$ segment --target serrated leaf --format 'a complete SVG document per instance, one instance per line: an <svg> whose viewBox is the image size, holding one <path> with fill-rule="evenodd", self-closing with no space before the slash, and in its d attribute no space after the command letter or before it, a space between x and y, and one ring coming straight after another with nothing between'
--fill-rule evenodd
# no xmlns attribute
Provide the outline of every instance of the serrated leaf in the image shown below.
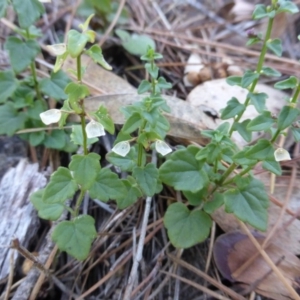
<svg viewBox="0 0 300 300"><path fill-rule="evenodd" d="M279 10L278 8L277 13L285 12L288 13L294 14L299 12L299 10L296 4L290 1L283 0L279 0L278 2L279 6Z"/></svg>
<svg viewBox="0 0 300 300"><path fill-rule="evenodd" d="M169 160L162 164L159 170L160 180L164 183L174 187L177 190L188 190L194 192L198 191L205 187L208 183L208 178L207 174L203 169L203 162L197 160L195 155L199 152L199 148L191 146L186 149L179 150L175 152L170 156Z"/></svg>
<svg viewBox="0 0 300 300"><path fill-rule="evenodd" d="M249 92L247 96L248 98L249 96L251 104L253 104L257 111L257 112L262 113L266 108L265 104L268 97L269 96L265 93L253 93Z"/></svg>
<svg viewBox="0 0 300 300"><path fill-rule="evenodd" d="M270 141L269 141L265 139L260 139L255 145L251 147L250 148L245 154L247 158L260 160L264 161L266 157L268 157L272 156L274 152L274 148Z"/></svg>
<svg viewBox="0 0 300 300"><path fill-rule="evenodd" d="M12 136L16 131L24 128L25 126L26 117L24 112L19 112L15 109L13 104L11 102L7 102L7 103L1 106L0 107L0 134L5 134L9 136Z"/></svg>
<svg viewBox="0 0 300 300"><path fill-rule="evenodd" d="M150 47L155 50L155 43L149 36L145 35L141 35L135 34L135 33L131 35L127 32L123 30L118 29L114 31L122 41L122 46L131 54L141 56L146 54L147 53L147 49Z"/></svg>
<svg viewBox="0 0 300 300"><path fill-rule="evenodd" d="M152 87L150 82L146 80L142 80L138 88L138 94L141 94L149 91Z"/></svg>
<svg viewBox="0 0 300 300"><path fill-rule="evenodd" d="M31 40L23 41L20 39L16 37L10 36L7 40L5 44L5 49L7 49L9 53L11 65L16 73L19 73L28 67L40 51L40 49L39 45L35 40Z"/></svg>
<svg viewBox="0 0 300 300"><path fill-rule="evenodd" d="M66 92L65 94L64 90L66 86L70 81L69 77L62 71L61 70L55 73L52 72L50 78L45 78L40 81L39 85L42 92L52 98L53 98L57 100L66 99L67 97Z"/></svg>
<svg viewBox="0 0 300 300"><path fill-rule="evenodd" d="M103 56L102 51L99 45L95 44L86 51L84 52L92 58L94 62L99 64L100 65L105 69L108 70L112 70L112 68L106 61Z"/></svg>
<svg viewBox="0 0 300 300"><path fill-rule="evenodd" d="M299 109L289 106L284 106L281 110L278 117L277 124L279 130L283 130L289 126L294 122L296 118L300 113Z"/></svg>
<svg viewBox="0 0 300 300"><path fill-rule="evenodd" d="M276 39L269 41L267 41L266 45L268 49L272 51L276 56L280 57L282 54L282 44L280 39L276 38Z"/></svg>
<svg viewBox="0 0 300 300"><path fill-rule="evenodd" d="M183 194L187 199L190 205L197 206L199 206L204 200L207 195L207 188L203 188L203 189L194 193L190 191L183 191Z"/></svg>
<svg viewBox="0 0 300 300"><path fill-rule="evenodd" d="M269 67L264 67L266 66L262 67L261 73L267 76L278 77L282 76L281 75L281 73L273 68Z"/></svg>
<svg viewBox="0 0 300 300"><path fill-rule="evenodd" d="M234 117L240 113L245 109L245 105L240 103L237 98L233 97L227 103L227 105L223 110L221 114L221 118L224 120Z"/></svg>
<svg viewBox="0 0 300 300"><path fill-rule="evenodd" d="M228 84L232 86L237 85L237 86L241 86L242 77L238 76L230 76L226 78L227 85Z"/></svg>
<svg viewBox="0 0 300 300"><path fill-rule="evenodd" d="M64 204L65 201L73 196L78 189L78 185L72 176L69 169L64 167L60 167L50 176L50 181L46 187L42 198L45 203L59 203Z"/></svg>
<svg viewBox="0 0 300 300"><path fill-rule="evenodd" d="M138 167L133 168L133 170L132 174L135 179L142 190L145 194L147 196L152 196L155 194L158 177L158 170L153 163L149 163L144 167Z"/></svg>
<svg viewBox="0 0 300 300"><path fill-rule="evenodd" d="M248 142L248 143L251 142L252 138L252 132L247 129L247 127L250 121L251 120L247 119L240 123L236 123L234 127L234 131L235 130L242 136L244 140Z"/></svg>
<svg viewBox="0 0 300 300"><path fill-rule="evenodd" d="M117 174L108 169L101 169L92 185L89 189L90 196L93 198L101 200L106 202L111 199L116 200L122 199L126 193L126 189L121 180L119 179Z"/></svg>
<svg viewBox="0 0 300 300"><path fill-rule="evenodd" d="M129 134L131 133L140 127L142 120L141 115L138 113L133 113L126 121L122 128L122 131L125 133Z"/></svg>
<svg viewBox="0 0 300 300"><path fill-rule="evenodd" d="M212 199L204 204L203 209L206 213L211 214L217 209L223 205L224 203L224 195L219 193L214 193Z"/></svg>
<svg viewBox="0 0 300 300"><path fill-rule="evenodd" d="M44 12L44 6L37 0L12 0L12 2L14 9L18 16L18 21L21 28L25 28L26 29L30 27Z"/></svg>
<svg viewBox="0 0 300 300"><path fill-rule="evenodd" d="M68 52L72 58L77 58L83 51L86 45L89 40L89 37L83 33L81 33L73 29L72 29L68 32L67 49Z"/></svg>
<svg viewBox="0 0 300 300"><path fill-rule="evenodd" d="M291 89L295 88L298 84L298 79L294 76L292 76L287 79L276 83L274 86L277 90L278 89L282 90L287 89Z"/></svg>
<svg viewBox="0 0 300 300"><path fill-rule="evenodd" d="M95 220L91 216L87 215L82 215L77 217L70 221L64 221L58 224L54 229L52 235L52 239L57 245L60 250L65 251L70 255L74 257L79 260L83 260L86 259L90 251L91 245L94 239L97 235L94 224Z"/></svg>
<svg viewBox="0 0 300 300"><path fill-rule="evenodd" d="M256 20L263 18L267 16L267 13L266 6L262 4L257 4L259 5L256 5L253 13L252 16L253 19Z"/></svg>
<svg viewBox="0 0 300 300"><path fill-rule="evenodd" d="M46 134L44 144L46 148L53 149L61 150L65 147L66 143L66 137L65 139L66 134L64 130L53 130L48 134Z"/></svg>
<svg viewBox="0 0 300 300"><path fill-rule="evenodd" d="M38 216L43 219L54 221L58 219L61 215L64 209L64 206L60 203L45 203L42 199L44 191L44 189L42 189L30 195L30 200L33 205L38 212Z"/></svg>
<svg viewBox="0 0 300 300"><path fill-rule="evenodd" d="M8 98L13 95L13 94L16 90L18 87L18 82L15 77L14 73L11 71L1 71L0 74L0 103L4 103L7 99Z"/></svg>
<svg viewBox="0 0 300 300"><path fill-rule="evenodd" d="M69 165L69 169L73 172L73 176L76 181L81 187L81 189L86 190L88 190L93 184L101 168L99 163L100 157L98 154L94 153L90 153L87 155L77 155L77 154L72 156L72 159Z"/></svg>
<svg viewBox="0 0 300 300"><path fill-rule="evenodd" d="M188 248L193 246L203 241L208 237L210 230L212 222L210 217L204 212L199 210L191 211L182 203L174 203L169 206L164 217L164 224L168 231L168 235L171 242L175 247L180 248Z"/></svg>
<svg viewBox="0 0 300 300"><path fill-rule="evenodd" d="M249 70L245 72L242 78L241 82L241 86L245 88L246 88L252 84L255 80L259 78L259 74L255 72L251 71L250 72Z"/></svg>
<svg viewBox="0 0 300 300"><path fill-rule="evenodd" d="M264 232L267 228L267 224L268 214L267 209L269 205L269 199L262 182L256 179L252 178L247 178L244 180L248 180L245 184L241 184L236 188L227 190L224 194L225 208L226 212L235 214L234 215L238 218L244 222L246 222L255 228Z"/></svg>
<svg viewBox="0 0 300 300"><path fill-rule="evenodd" d="M117 205L119 209L124 209L135 203L137 200L139 198L143 196L143 194L139 188L134 178L132 177L131 176L131 180L127 180L128 178L127 176L127 179L123 179L122 181L127 191L126 192L123 196L123 198L117 199Z"/></svg>
<svg viewBox="0 0 300 300"><path fill-rule="evenodd" d="M252 131L261 131L269 129L275 122L275 121L272 117L270 112L268 111L264 111L263 113L255 118L251 121L249 123L247 126L247 130Z"/></svg>

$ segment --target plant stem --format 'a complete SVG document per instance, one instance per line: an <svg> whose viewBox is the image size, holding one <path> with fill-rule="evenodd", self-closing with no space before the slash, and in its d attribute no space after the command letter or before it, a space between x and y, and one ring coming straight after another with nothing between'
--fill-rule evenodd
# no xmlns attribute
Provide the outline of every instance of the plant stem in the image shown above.
<svg viewBox="0 0 300 300"><path fill-rule="evenodd" d="M76 62L77 68L77 80L80 84L82 79L81 72L81 53L77 58Z"/></svg>
<svg viewBox="0 0 300 300"><path fill-rule="evenodd" d="M83 190L81 190L76 202L74 213L74 217L77 217L79 213L79 210L85 194L85 190L81 189Z"/></svg>
<svg viewBox="0 0 300 300"><path fill-rule="evenodd" d="M234 170L237 166L235 163L232 163L232 164L226 171L222 176L218 184L220 187L222 184L225 180Z"/></svg>
<svg viewBox="0 0 300 300"><path fill-rule="evenodd" d="M266 34L263 43L262 49L260 54L258 62L255 73L260 74L261 72L267 51L267 43L269 40L271 35L273 24L273 18L269 18ZM245 103L244 102L245 107L243 111L238 114L234 120L234 121L229 132L230 137L234 131L234 127L236 123L238 123L250 102L250 97L247 97ZM253 93L258 82L259 78L258 78L253 81L249 90L250 93Z"/></svg>

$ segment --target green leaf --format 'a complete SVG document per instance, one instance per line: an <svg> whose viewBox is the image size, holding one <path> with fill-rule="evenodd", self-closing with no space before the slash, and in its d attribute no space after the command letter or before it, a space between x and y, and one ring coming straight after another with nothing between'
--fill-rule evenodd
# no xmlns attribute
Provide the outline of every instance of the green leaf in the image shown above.
<svg viewBox="0 0 300 300"><path fill-rule="evenodd" d="M172 88L172 85L169 81L168 83L164 77L159 77L157 81L157 87L159 87L161 89L168 89Z"/></svg>
<svg viewBox="0 0 300 300"><path fill-rule="evenodd" d="M269 205L269 199L262 182L256 179L247 177L249 178L243 178L242 183L237 183L237 188L227 190L224 194L225 208L226 212L233 213L236 217L244 222L246 222L255 228L264 232L267 228L267 224L268 214L267 209Z"/></svg>
<svg viewBox="0 0 300 300"><path fill-rule="evenodd" d="M83 33L79 33L79 32L73 29L71 29L68 33L67 50L71 57L73 58L77 58L83 51L86 45L89 40L89 37Z"/></svg>
<svg viewBox="0 0 300 300"><path fill-rule="evenodd" d="M269 96L265 93L253 93L249 92L247 96L247 98L251 98L250 99L251 104L253 104L257 111L257 112L262 113L265 109L266 111L266 105L265 107L266 100L268 97Z"/></svg>
<svg viewBox="0 0 300 300"><path fill-rule="evenodd" d="M237 76L230 76L226 78L226 81L228 85L233 86L238 85L236 86L241 86L242 78L243 77Z"/></svg>
<svg viewBox="0 0 300 300"><path fill-rule="evenodd" d="M6 11L8 4L7 0L0 0L0 18L3 18L5 16L6 12Z"/></svg>
<svg viewBox="0 0 300 300"><path fill-rule="evenodd" d="M64 130L52 130L51 133L47 134L46 135L44 143L45 147L50 149L54 149L61 150L65 147L66 143L66 137L65 139L66 134Z"/></svg>
<svg viewBox="0 0 300 300"><path fill-rule="evenodd" d="M233 160L236 164L244 166L254 165L257 161L256 159L248 158L246 154L249 149L251 149L251 147L247 147L246 145L246 147L235 155L233 156Z"/></svg>
<svg viewBox="0 0 300 300"><path fill-rule="evenodd" d="M84 52L92 58L94 62L99 64L100 65L105 69L108 70L112 70L112 67L108 64L104 58L103 53L102 55L102 50L99 45L95 44L86 51Z"/></svg>
<svg viewBox="0 0 300 300"><path fill-rule="evenodd" d="M266 66L262 67L261 73L267 76L276 77L280 77L281 75L282 74L278 71L270 67L264 67Z"/></svg>
<svg viewBox="0 0 300 300"><path fill-rule="evenodd" d="M248 70L244 73L244 74L241 81L241 86L245 88L246 88L252 84L253 82L259 78L259 74L255 72Z"/></svg>
<svg viewBox="0 0 300 300"><path fill-rule="evenodd" d="M65 251L70 255L74 257L78 260L82 260L86 259L89 254L92 242L97 235L94 224L95 220L91 216L87 215L82 215L77 217L70 221L64 221L58 224L54 229L52 235L52 239L57 245L60 250Z"/></svg>
<svg viewBox="0 0 300 300"><path fill-rule="evenodd" d="M96 178L93 184L89 189L90 196L93 198L101 200L106 202L111 199L118 200L123 198L126 193L126 189L123 184L123 182L119 179L117 174L108 169L101 169Z"/></svg>
<svg viewBox="0 0 300 300"><path fill-rule="evenodd" d="M45 78L41 80L39 84L40 86L41 91L48 96L57 100L66 99L67 95L65 94L64 90L66 86L70 81L69 77L62 71L61 70L57 72L56 73L52 72L50 78Z"/></svg>
<svg viewBox="0 0 300 300"><path fill-rule="evenodd" d="M156 79L158 77L159 69L156 64L146 63L145 66L145 68L151 76L152 78Z"/></svg>
<svg viewBox="0 0 300 300"><path fill-rule="evenodd" d="M234 117L240 113L245 110L245 105L240 103L237 98L233 97L227 103L227 105L223 110L221 114L221 118L224 120L227 119Z"/></svg>
<svg viewBox="0 0 300 300"><path fill-rule="evenodd" d="M124 192L123 198L117 199L117 204L119 209L124 209L128 207L136 202L138 198L142 197L143 195L142 191L140 190L136 181L133 177L129 176L128 175L127 179L122 179L123 184L127 190L125 194Z"/></svg>
<svg viewBox="0 0 300 300"><path fill-rule="evenodd" d="M277 89L283 90L286 89L292 89L296 88L298 84L298 79L294 76L292 76L287 79L276 83L274 86Z"/></svg>
<svg viewBox="0 0 300 300"><path fill-rule="evenodd" d="M70 136L72 142L76 145L84 146L83 145L83 136L82 129L81 125L72 125L72 132ZM90 145L98 141L98 138L87 138L87 145Z"/></svg>
<svg viewBox="0 0 300 300"><path fill-rule="evenodd" d="M140 127L142 120L142 119L139 113L134 113L128 118L123 126L122 131L125 133L129 134L131 133Z"/></svg>
<svg viewBox="0 0 300 300"><path fill-rule="evenodd" d="M274 154L272 157L268 158L265 159L262 164L263 169L267 170L273 173L278 176L281 176L282 174L281 166L280 166L279 162L275 161Z"/></svg>
<svg viewBox="0 0 300 300"><path fill-rule="evenodd" d="M234 130L238 131L238 133L242 136L244 140L248 142L248 143L251 142L252 138L252 132L247 129L247 127L250 121L251 120L247 119L240 123L236 123L234 127Z"/></svg>
<svg viewBox="0 0 300 300"><path fill-rule="evenodd" d="M253 19L256 20L263 18L267 16L267 13L266 6L262 4L257 4L259 5L256 5L253 13L252 16Z"/></svg>
<svg viewBox="0 0 300 300"><path fill-rule="evenodd" d="M88 87L82 84L71 82L66 86L65 91L65 93L69 95L68 96L69 103L72 109L78 114L79 114L83 111L82 110L78 103L80 101L79 100L83 99L89 95L90 93Z"/></svg>
<svg viewBox="0 0 300 300"><path fill-rule="evenodd" d="M203 188L203 189L193 193L194 192L188 191L183 191L184 196L186 197L190 205L197 206L199 206L204 200L207 195L207 187Z"/></svg>
<svg viewBox="0 0 300 300"><path fill-rule="evenodd" d="M46 103L42 100L35 100L29 108L28 106L26 113L29 118L34 120L41 121L40 114L41 113L48 109L47 108Z"/></svg>
<svg viewBox="0 0 300 300"><path fill-rule="evenodd" d="M110 133L110 134L114 134L115 130L114 122L107 110L102 104L95 113L92 113L92 114L96 119L98 122L102 124L106 131Z"/></svg>
<svg viewBox="0 0 300 300"><path fill-rule="evenodd" d="M291 128L291 129L295 142L299 142L300 140L300 128L294 127Z"/></svg>
<svg viewBox="0 0 300 300"><path fill-rule="evenodd" d="M11 71L1 71L0 74L0 103L4 103L16 90L18 86L18 82L15 77L14 73Z"/></svg>
<svg viewBox="0 0 300 300"><path fill-rule="evenodd" d="M18 21L21 28L25 28L26 29L30 27L44 12L44 6L37 0L12 0L12 2L14 9L18 16Z"/></svg>
<svg viewBox="0 0 300 300"><path fill-rule="evenodd" d="M1 106L0 107L0 134L5 134L9 136L12 136L16 131L24 128L25 126L26 117L24 112L19 112L15 109L13 104L11 102L7 102L7 103Z"/></svg>
<svg viewBox="0 0 300 300"><path fill-rule="evenodd" d="M64 206L60 203L45 203L42 199L44 191L44 189L42 189L30 195L30 200L35 208L38 212L38 216L43 219L54 221L58 219L61 215L64 210Z"/></svg>
<svg viewBox="0 0 300 300"><path fill-rule="evenodd" d="M155 47L155 42L149 36L145 35L141 35L135 34L135 33L131 35L127 32L123 30L117 29L115 32L122 42L122 46L131 54L139 56L145 55L147 52L148 47L150 47L155 50L156 46Z"/></svg>
<svg viewBox="0 0 300 300"><path fill-rule="evenodd" d="M267 41L266 45L268 49L272 51L276 56L280 57L282 54L282 44L280 39L277 38L273 40Z"/></svg>
<svg viewBox="0 0 300 300"><path fill-rule="evenodd" d="M246 157L250 159L265 160L266 157L269 157L273 155L274 151L275 151L271 142L265 139L262 139L260 140L246 152Z"/></svg>
<svg viewBox="0 0 300 300"><path fill-rule="evenodd" d="M46 187L42 198L45 203L59 203L64 204L64 202L72 197L78 189L78 185L72 176L70 170L64 167L60 167L50 176L50 181Z"/></svg>
<svg viewBox="0 0 300 300"><path fill-rule="evenodd" d="M45 138L45 131L37 131L39 132L35 132L29 133L29 142L31 146L35 147L43 143L43 142Z"/></svg>
<svg viewBox="0 0 300 300"><path fill-rule="evenodd" d="M204 188L208 183L208 178L207 174L203 168L203 162L197 160L195 157L199 150L200 149L194 146L190 146L186 149L182 149L175 152L170 156L169 160L162 164L159 170L160 180L164 183L174 187L177 190L187 190L192 192L196 192Z"/></svg>
<svg viewBox="0 0 300 300"><path fill-rule="evenodd" d="M275 122L275 121L272 117L270 112L269 111L265 111L260 115L258 116L248 123L247 130L254 131L261 131L269 129Z"/></svg>
<svg viewBox="0 0 300 300"><path fill-rule="evenodd" d="M106 156L106 158L109 162L118 167L123 171L126 171L131 172L136 165L137 167L137 152L135 148L133 147L132 146L128 154L124 157L121 156L113 152L108 153ZM143 160L145 163L145 156L143 156Z"/></svg>
<svg viewBox="0 0 300 300"><path fill-rule="evenodd" d="M281 110L278 117L277 124L279 130L283 130L291 125L295 120L299 114L300 113L299 109L291 107L292 106L284 106Z"/></svg>
<svg viewBox="0 0 300 300"><path fill-rule="evenodd" d="M153 163L149 163L144 167L138 167L133 168L133 170L132 174L135 179L142 190L145 194L147 196L153 196L155 193L157 184L158 176L158 170Z"/></svg>
<svg viewBox="0 0 300 300"><path fill-rule="evenodd" d="M204 204L203 208L206 213L211 214L217 209L223 205L224 203L224 195L219 193L214 193L213 198L209 201Z"/></svg>
<svg viewBox="0 0 300 300"><path fill-rule="evenodd" d="M64 62L67 58L69 53L68 52L67 50L66 52L61 55L58 55L56 58L56 59L53 71L54 73L58 72L61 68Z"/></svg>
<svg viewBox="0 0 300 300"><path fill-rule="evenodd" d="M164 224L168 231L168 235L171 242L176 248L188 248L193 246L203 241L208 237L212 223L211 218L205 212L197 210L195 211L191 211L182 203L174 203L169 206L164 217Z"/></svg>
<svg viewBox="0 0 300 300"><path fill-rule="evenodd" d="M149 89L150 91L152 87L150 82L146 80L142 80L138 88L138 94L141 94L149 91Z"/></svg>
<svg viewBox="0 0 300 300"><path fill-rule="evenodd" d="M40 51L40 49L39 45L35 40L31 40L23 41L20 39L16 37L11 36L7 40L5 44L5 49L9 51L10 61L13 68L16 73L19 73L28 67Z"/></svg>
<svg viewBox="0 0 300 300"><path fill-rule="evenodd" d="M279 7L278 11L277 9L277 14L283 12L294 14L299 12L299 10L296 4L290 1L282 0L280 0L278 1Z"/></svg>
<svg viewBox="0 0 300 300"><path fill-rule="evenodd" d="M76 181L81 187L81 189L86 190L88 190L93 184L100 170L100 162L99 164L100 157L98 154L94 153L90 153L87 155L79 155L77 154L72 156L72 159L69 165L69 169L73 172L73 176Z"/></svg>

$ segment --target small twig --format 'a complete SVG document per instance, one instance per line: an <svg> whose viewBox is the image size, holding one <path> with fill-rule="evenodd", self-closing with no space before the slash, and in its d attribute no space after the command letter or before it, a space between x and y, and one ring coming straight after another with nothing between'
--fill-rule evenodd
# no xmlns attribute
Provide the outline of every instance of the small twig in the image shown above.
<svg viewBox="0 0 300 300"><path fill-rule="evenodd" d="M210 239L209 250L206 262L205 268L205 272L207 273L211 262L213 251L213 247L215 239L216 228L216 224L214 221L211 229Z"/></svg>
<svg viewBox="0 0 300 300"><path fill-rule="evenodd" d="M8 300L9 298L10 293L12 285L14 273L14 256L15 252L12 248L11 250L10 261L10 271L8 279L7 286L5 294L4 300Z"/></svg>

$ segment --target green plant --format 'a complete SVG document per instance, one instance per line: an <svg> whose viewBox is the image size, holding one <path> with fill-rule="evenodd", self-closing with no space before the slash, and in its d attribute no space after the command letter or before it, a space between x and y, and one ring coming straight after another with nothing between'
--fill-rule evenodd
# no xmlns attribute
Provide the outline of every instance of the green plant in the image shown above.
<svg viewBox="0 0 300 300"><path fill-rule="evenodd" d="M25 1L13 0L11 3L18 17L19 27L15 27L15 32L18 36L12 36L8 37L4 45L9 54L11 69L0 72L0 134L5 134L10 136L20 130L24 132L21 137L27 140L33 146L43 145L48 148L61 149L72 152L76 150L77 147L70 143L69 133L65 130L56 131L52 130L46 131L46 128L39 118L39 114L47 108L47 103L44 98L50 98L57 101L66 99L67 95L64 92L64 86L71 81L66 74L62 71L55 73L51 73L49 78L39 79L35 62L35 58L40 54L41 49L37 39L42 36L40 30L33 25L36 20L44 13L44 7L39 1L35 0ZM4 17L8 2L5 0L0 0L0 17ZM33 130L37 128L41 130Z"/></svg>
<svg viewBox="0 0 300 300"><path fill-rule="evenodd" d="M73 126L71 140L83 147L83 154L73 155L68 168L61 167L53 173L48 184L44 189L33 194L30 199L43 219L57 220L65 209L70 212L71 220L60 222L53 231L53 238L60 249L81 260L88 256L92 242L96 236L94 220L90 215L80 215L81 204L86 191L92 197L103 201L116 200L119 209L127 208L139 199L151 197L162 190L162 183L173 187L185 196L187 203L174 203L169 206L164 217L164 222L173 245L180 248L190 247L206 239L209 233L212 221L210 215L215 209L223 205L228 213L232 213L239 219L262 231L267 227L267 210L269 203L268 196L262 183L252 175L251 171L257 163L262 163L263 168L277 175L281 174L280 160L289 159L288 153L283 149L274 147L276 139L290 126L296 141L300 141L300 133L297 121L300 111L295 107L300 91L300 81L293 76L274 85L279 89L293 88L295 93L275 118L265 108L266 94L256 93L255 88L260 76L280 76L279 72L263 65L268 49L277 55L281 55L282 49L280 39L270 39L274 16L282 12L295 13L299 10L292 2L283 0L273 0L270 6L257 5L253 15L254 19L269 18L268 27L264 38L261 34L249 33L249 44L262 43L262 48L256 71L246 71L242 77L233 76L228 78L228 84L241 86L249 90L244 104L235 98L229 100L221 115L224 120L233 118L232 124L225 122L216 129L201 131L202 135L210 139L210 143L202 148L194 146L184 147L170 154L171 148L163 141L169 129L169 124L163 113L171 111L161 95L161 90L172 87L159 73L155 60L163 57L150 48L141 58L145 63L145 68L150 76L150 80L143 80L138 89L139 94L147 93L142 101L122 108L126 121L117 137L112 151L105 156L109 162L130 174L122 180L108 168L101 168L99 155L88 151L88 145L94 143L97 137L105 134L104 129L113 134L114 125L105 108L101 106L96 112L86 113L83 101L89 93L87 87L82 84L84 69L81 65L81 56L86 53L96 62L109 69L102 55L101 48L95 44L86 50L87 43L94 43L95 33L88 29L91 16L81 25L82 33L72 29L68 34L67 44L54 45L50 48L57 56L54 72L58 72L64 60L69 56L76 60L78 69L71 71L77 75L77 82L68 83L64 90L67 96L61 109L52 109L40 114L45 125L57 122L63 127L69 114L78 114L81 125ZM271 139L261 139L256 144L239 149L230 137L235 130L246 140L250 142L253 131L265 131L271 135ZM159 167L149 161L148 151L155 148L161 155L168 155L166 161ZM254 105L259 114L255 119L240 121L247 105ZM75 205L69 207L66 203L72 196L77 196ZM86 124L86 118L91 121Z"/></svg>

